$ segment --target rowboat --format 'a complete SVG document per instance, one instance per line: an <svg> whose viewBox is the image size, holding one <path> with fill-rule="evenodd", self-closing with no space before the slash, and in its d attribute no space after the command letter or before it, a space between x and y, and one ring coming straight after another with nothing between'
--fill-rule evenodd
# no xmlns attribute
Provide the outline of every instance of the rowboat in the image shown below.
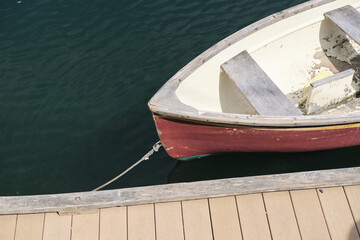
<svg viewBox="0 0 360 240"><path fill-rule="evenodd" d="M159 137L168 154L175 159L186 159L213 154L231 152L297 152L322 150L355 146L360 144L360 99L358 95L360 83L360 0L313 0L274 14L248 26L219 42L194 59L169 79L151 99L148 104L153 116Z"/></svg>

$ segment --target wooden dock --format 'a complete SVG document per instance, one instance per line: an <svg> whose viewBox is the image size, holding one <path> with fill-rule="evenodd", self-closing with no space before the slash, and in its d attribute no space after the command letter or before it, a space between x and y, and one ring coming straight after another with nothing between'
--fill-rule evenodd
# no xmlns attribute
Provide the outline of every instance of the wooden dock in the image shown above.
<svg viewBox="0 0 360 240"><path fill-rule="evenodd" d="M307 172L262 176L174 184L93 192L19 197L0 197L0 240L21 240L26 239L37 240L60 239L73 240L118 239L165 240L240 239L284 239L288 240L303 239L317 239L348 240L359 239L360 219L360 168L343 169Z"/></svg>

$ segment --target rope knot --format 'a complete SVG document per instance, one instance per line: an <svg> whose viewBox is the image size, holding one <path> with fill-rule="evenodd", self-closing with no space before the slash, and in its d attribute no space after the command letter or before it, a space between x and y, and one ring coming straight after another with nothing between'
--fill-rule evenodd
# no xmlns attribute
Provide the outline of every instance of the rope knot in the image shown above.
<svg viewBox="0 0 360 240"><path fill-rule="evenodd" d="M161 141L159 141L153 145L153 150L156 152L158 152L161 146L162 146Z"/></svg>

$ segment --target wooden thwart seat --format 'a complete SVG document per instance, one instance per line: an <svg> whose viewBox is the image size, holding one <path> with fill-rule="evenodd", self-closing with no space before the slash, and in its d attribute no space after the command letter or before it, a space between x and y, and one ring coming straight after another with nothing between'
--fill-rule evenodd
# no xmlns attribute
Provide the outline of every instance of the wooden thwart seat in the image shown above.
<svg viewBox="0 0 360 240"><path fill-rule="evenodd" d="M310 84L309 96L308 96L306 104L306 114L311 114L324 111L328 108L346 100L352 97L356 94L357 90L352 81L355 70L353 69L349 69L344 71L320 80L314 82Z"/></svg>
<svg viewBox="0 0 360 240"><path fill-rule="evenodd" d="M221 65L222 72L221 74L220 81L226 81L231 83L231 86L235 85L238 91L237 91L240 97L238 97L239 101L233 104L239 105L242 113L249 114L269 115L276 116L298 116L302 115L301 113L294 105L267 75L249 54L246 50Z"/></svg>
<svg viewBox="0 0 360 240"><path fill-rule="evenodd" d="M351 6L350 7L349 5L344 7L336 9L332 11L325 13L324 16L329 19L334 23L343 31L350 37L354 40L359 44L360 44L360 12Z"/></svg>

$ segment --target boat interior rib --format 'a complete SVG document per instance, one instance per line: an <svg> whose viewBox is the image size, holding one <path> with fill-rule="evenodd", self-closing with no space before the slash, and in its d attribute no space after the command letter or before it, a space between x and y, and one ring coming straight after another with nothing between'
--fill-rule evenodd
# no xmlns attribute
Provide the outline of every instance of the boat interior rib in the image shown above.
<svg viewBox="0 0 360 240"><path fill-rule="evenodd" d="M206 111L254 115L289 116L335 114L341 114L360 111L360 99L358 95L360 88L360 13L354 4L344 6L343 2L355 3L353 1L345 0L330 3L293 16L266 27L240 40L217 54L182 81L176 91L177 96L181 102L200 111Z"/></svg>

